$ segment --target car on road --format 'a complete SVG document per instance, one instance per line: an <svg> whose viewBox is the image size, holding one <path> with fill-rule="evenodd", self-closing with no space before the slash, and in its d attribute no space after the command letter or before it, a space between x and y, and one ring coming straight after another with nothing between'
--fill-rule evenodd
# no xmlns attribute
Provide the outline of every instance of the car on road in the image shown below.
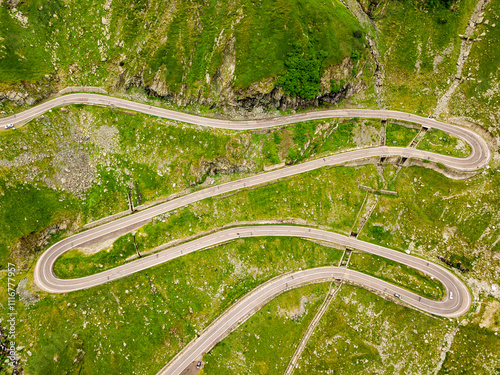
<svg viewBox="0 0 500 375"><path fill-rule="evenodd" d="M14 124L7 124L9 125L5 125L5 129L9 129L14 127Z"/></svg>
<svg viewBox="0 0 500 375"><path fill-rule="evenodd" d="M453 292L450 291L449 294L449 298L450 300L453 299Z"/></svg>
<svg viewBox="0 0 500 375"><path fill-rule="evenodd" d="M399 294L395 293L394 296L399 299L401 299L401 296Z"/></svg>

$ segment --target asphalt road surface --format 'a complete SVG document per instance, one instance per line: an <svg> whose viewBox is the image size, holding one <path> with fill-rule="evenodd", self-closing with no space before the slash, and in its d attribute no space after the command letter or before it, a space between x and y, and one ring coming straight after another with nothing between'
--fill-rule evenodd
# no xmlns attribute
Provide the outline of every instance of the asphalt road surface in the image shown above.
<svg viewBox="0 0 500 375"><path fill-rule="evenodd" d="M200 358L234 329L257 311L265 304L283 292L309 283L330 281L334 279L341 279L364 285L383 293L399 293L403 300L419 301L420 297L406 290L362 273L344 268L334 267L321 267L301 271L290 274L280 276L265 283L242 298L234 304L203 331L198 338L192 341L184 348L163 368L156 374L161 375L178 375L196 358Z"/></svg>
<svg viewBox="0 0 500 375"><path fill-rule="evenodd" d="M334 267L325 267L307 270L275 279L256 289L240 300L206 329L203 334L179 353L160 373L165 374L179 374L187 365L200 356L224 337L237 322L245 319L261 305L283 291L310 282L342 278L391 295L398 293L405 302L426 312L447 317L457 317L467 313L471 303L471 296L466 286L453 273L438 265L410 255L334 233L311 228L292 226L251 226L228 229L203 237L94 275L77 279L58 279L52 270L56 259L67 251L112 237L117 233L135 229L145 224L158 215L206 198L284 178L327 166L338 165L346 162L373 157L392 156L427 159L461 171L472 171L485 167L491 158L491 153L485 139L471 130L410 114L395 111L356 109L318 111L271 119L240 121L217 120L181 113L104 95L88 94L70 94L46 102L21 113L0 120L0 127L12 123L24 123L52 108L71 104L82 103L114 106L147 114L204 126L241 130L270 127L315 119L342 117L384 118L413 122L425 127L439 129L464 140L471 146L472 152L467 158L457 158L409 148L385 146L352 151L330 156L204 189L69 237L55 244L42 254L36 265L34 276L36 284L43 290L54 293L64 293L92 287L123 277L168 261L177 257L237 238L263 236L292 236L332 242L381 256L409 266L431 275L443 283L447 291L445 299L441 301L430 300L388 283L355 271ZM448 298L451 292L455 295L453 299Z"/></svg>
<svg viewBox="0 0 500 375"><path fill-rule="evenodd" d="M244 130L271 127L315 119L349 117L376 118L386 118L411 122L419 124L425 127L439 129L462 139L472 146L472 154L468 157L459 161L455 158L412 149L391 150L396 148L388 147L389 151L405 157L416 157L442 163L450 167L464 171L472 171L485 166L491 157L489 148L485 140L472 130L440 122L433 119L397 111L361 109L348 109L316 111L268 119L237 121L223 120L203 117L169 110L127 100L99 94L81 93L74 93L55 98L15 115L0 119L0 128L8 124L24 123L44 113L50 109L72 104L93 104L117 107L155 116L203 126L239 130ZM381 153L384 148L378 148Z"/></svg>

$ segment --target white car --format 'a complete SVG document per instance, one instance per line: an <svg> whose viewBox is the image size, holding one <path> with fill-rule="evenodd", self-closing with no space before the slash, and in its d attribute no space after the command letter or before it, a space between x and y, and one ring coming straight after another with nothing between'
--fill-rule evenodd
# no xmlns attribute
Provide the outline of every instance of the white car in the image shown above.
<svg viewBox="0 0 500 375"><path fill-rule="evenodd" d="M449 294L449 298L450 300L453 299L453 292L450 291Z"/></svg>
<svg viewBox="0 0 500 375"><path fill-rule="evenodd" d="M14 127L14 124L7 124L9 125L5 125L5 129L9 129Z"/></svg>

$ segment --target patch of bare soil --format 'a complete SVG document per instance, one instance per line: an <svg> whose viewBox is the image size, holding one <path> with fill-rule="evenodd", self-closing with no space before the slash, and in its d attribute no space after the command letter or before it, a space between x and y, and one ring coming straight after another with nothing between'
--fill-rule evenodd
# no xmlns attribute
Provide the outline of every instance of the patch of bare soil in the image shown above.
<svg viewBox="0 0 500 375"><path fill-rule="evenodd" d="M479 326L482 328L487 328L491 329L495 331L500 331L500 302L495 300L491 300L485 307L485 309L480 321Z"/></svg>

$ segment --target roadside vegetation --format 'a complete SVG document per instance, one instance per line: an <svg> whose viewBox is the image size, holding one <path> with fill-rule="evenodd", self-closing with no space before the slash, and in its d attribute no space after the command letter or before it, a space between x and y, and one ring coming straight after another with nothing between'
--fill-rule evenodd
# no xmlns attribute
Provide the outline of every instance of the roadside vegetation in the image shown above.
<svg viewBox="0 0 500 375"><path fill-rule="evenodd" d="M349 268L359 271L397 285L414 292L424 297L436 300L442 299L445 295L445 289L442 283L419 271L405 265L375 255L364 253L352 253L349 263Z"/></svg>
<svg viewBox="0 0 500 375"><path fill-rule="evenodd" d="M258 238L241 240L185 256L176 260L107 284L90 289L62 295L40 293L41 300L27 308L18 298L15 306L18 313L18 324L16 328L16 342L21 343L24 349L19 351L23 365L30 374L54 374L79 372L92 374L105 373L131 373L140 367L142 373L154 374L185 345L236 300L268 279L289 272L337 263L342 255L341 251L321 246L304 240L293 238ZM0 290L0 302L5 306L7 302L6 287ZM7 283L4 273L1 281Z"/></svg>
<svg viewBox="0 0 500 375"><path fill-rule="evenodd" d="M284 373L290 360L304 333L323 301L328 290L329 283L313 284L289 291L279 296L264 306L253 316L203 356L204 365L202 374L259 374Z"/></svg>
<svg viewBox="0 0 500 375"><path fill-rule="evenodd" d="M402 125L391 123L387 123L386 130L386 145L388 146L405 147L409 146L411 142L418 133L418 129L409 128Z"/></svg>
<svg viewBox="0 0 500 375"><path fill-rule="evenodd" d="M294 374L328 374L332 368L341 368L343 374L375 373L388 374L400 373L411 374L432 373L439 358L442 343L447 332L452 328L452 324L440 319L433 318L411 309L394 303L365 290L344 284L331 303L323 318L308 342Z"/></svg>

